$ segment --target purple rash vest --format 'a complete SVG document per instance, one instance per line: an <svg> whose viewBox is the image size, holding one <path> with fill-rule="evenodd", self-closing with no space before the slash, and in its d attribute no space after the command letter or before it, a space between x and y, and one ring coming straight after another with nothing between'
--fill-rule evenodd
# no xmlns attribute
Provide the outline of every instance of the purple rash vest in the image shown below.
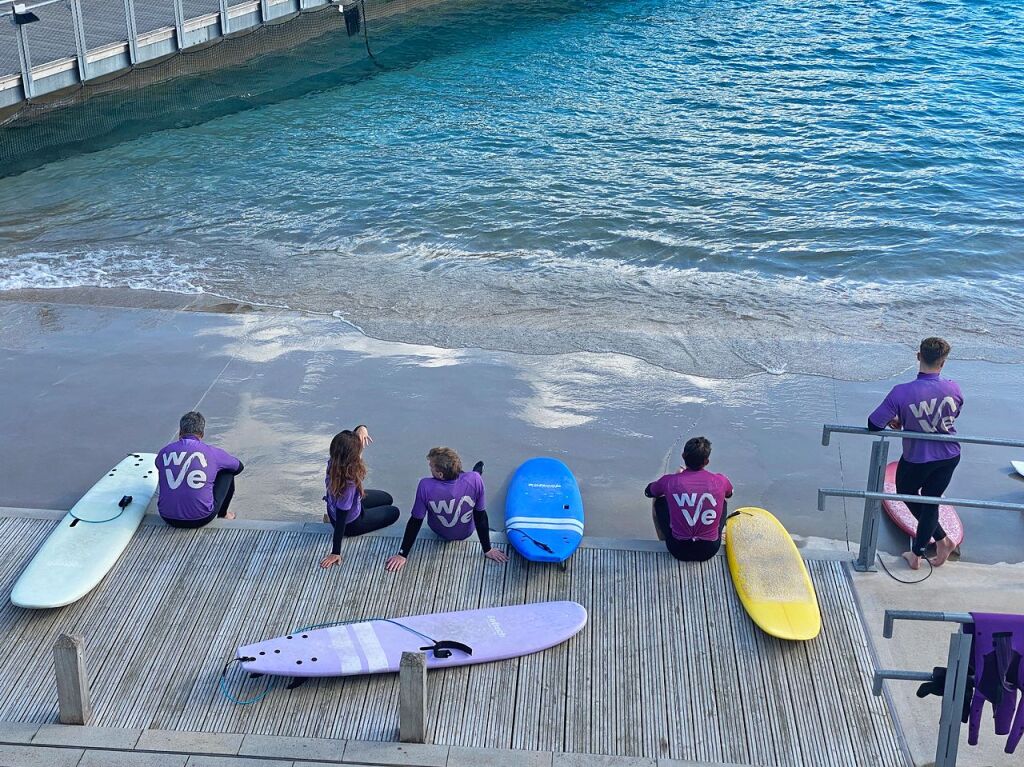
<svg viewBox="0 0 1024 767"><path fill-rule="evenodd" d="M870 416L869 420L873 426L883 430L894 417L899 417L904 432L955 434L954 422L962 410L963 398L960 388L954 381L940 377L938 373L919 373L914 381L896 385ZM918 440L906 437L903 441L903 457L907 462L919 464L948 459L960 455L959 443Z"/></svg>
<svg viewBox="0 0 1024 767"><path fill-rule="evenodd" d="M330 490L330 465L328 465L327 474L325 478L326 492L325 499L327 507L327 512L332 524L336 522L339 511L346 512L345 523L349 523L359 518L362 512L361 498L354 482L350 481L345 484L339 496L332 496Z"/></svg>
<svg viewBox="0 0 1024 767"><path fill-rule="evenodd" d="M485 488L482 478L477 472L462 472L455 480L440 480L430 476L419 481L411 516L417 520L426 517L428 525L434 533L447 540L461 540L469 537L475 528L473 511L486 510Z"/></svg>
<svg viewBox="0 0 1024 767"><path fill-rule="evenodd" d="M186 521L202 519L213 514L213 485L217 475L222 470L237 471L241 465L239 460L222 449L205 443L193 435L187 435L161 449L155 460L159 484L158 512L163 518Z"/></svg>
<svg viewBox="0 0 1024 767"><path fill-rule="evenodd" d="M694 470L686 469L679 473L665 475L647 486L647 491L651 497L665 496L667 502L672 536L677 540L701 541L717 541L720 537L721 517L726 499L733 494L733 487L726 475L713 473L704 469Z"/></svg>

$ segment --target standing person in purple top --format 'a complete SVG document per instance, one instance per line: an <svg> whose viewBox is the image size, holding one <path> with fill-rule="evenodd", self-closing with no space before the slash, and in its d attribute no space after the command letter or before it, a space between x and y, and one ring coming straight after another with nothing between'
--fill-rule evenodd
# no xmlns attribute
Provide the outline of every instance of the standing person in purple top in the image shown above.
<svg viewBox="0 0 1024 767"><path fill-rule="evenodd" d="M445 540L462 540L468 538L475 528L485 557L500 564L507 561L507 556L501 551L492 547L490 542L485 490L482 475L483 464L479 461L471 472L463 472L460 458L454 450L444 447L435 447L428 452L427 458L431 476L421 479L417 489L414 503L399 552L386 560L386 570L396 573L405 566L425 517L432 531Z"/></svg>
<svg viewBox="0 0 1024 767"><path fill-rule="evenodd" d="M179 439L161 449L156 458L159 487L158 510L161 517L171 526L182 528L198 528L218 517L234 519L236 515L228 510L234 491L234 477L244 469L239 460L225 451L202 441L205 433L205 419L200 412L191 411L182 416L179 423Z"/></svg>
<svg viewBox="0 0 1024 767"><path fill-rule="evenodd" d="M360 425L354 431L344 430L335 435L330 446L330 454L325 477L327 514L334 529L331 552L321 560L320 567L326 569L341 563L340 548L345 536L357 536L389 526L398 520L400 512L393 504L393 497L384 491L374 490L364 490L363 485L367 471L362 455L363 448L373 441L364 425Z"/></svg>
<svg viewBox="0 0 1024 767"><path fill-rule="evenodd" d="M895 386L868 418L868 429L879 432L887 427L907 432L955 434L955 420L962 411L964 400L959 386L953 381L939 376L950 352L950 345L942 338L932 337L922 341L918 352L919 372L915 380ZM940 497L945 491L960 460L960 445L955 442L924 441L908 437L903 439L903 454L899 462L896 475L897 493ZM917 531L910 551L903 554L911 569L918 570L930 539L935 538L937 554L931 561L934 566L941 566L956 547L940 526L938 506L929 504L907 503L908 508L918 521Z"/></svg>
<svg viewBox="0 0 1024 767"><path fill-rule="evenodd" d="M679 472L665 475L646 486L645 495L653 500L653 512L656 531L672 556L681 561L704 561L713 557L721 547L723 531L727 515L727 499L733 495L733 487L726 475L713 473L706 469L710 462L711 442L701 435L690 439L685 443L682 455L684 464Z"/></svg>

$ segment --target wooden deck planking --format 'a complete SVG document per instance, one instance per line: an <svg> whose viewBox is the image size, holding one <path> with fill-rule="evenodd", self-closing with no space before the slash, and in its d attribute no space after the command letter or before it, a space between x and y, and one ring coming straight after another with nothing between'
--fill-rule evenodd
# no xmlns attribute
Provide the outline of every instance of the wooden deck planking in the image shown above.
<svg viewBox="0 0 1024 767"><path fill-rule="evenodd" d="M748 721L746 716L735 716L737 709L744 704L741 678L751 666L741 663L734 644L731 623L733 615L747 620L731 586L731 578L727 570L713 562L701 564L702 581L710 631L711 657L718 703L716 709L719 713L722 750L721 759L727 763L750 760L748 740L756 734L748 731Z"/></svg>
<svg viewBox="0 0 1024 767"><path fill-rule="evenodd" d="M40 614L0 605L0 629L14 650L0 659L0 719L51 722L55 717L51 648L57 633L83 633L98 725L389 740L397 735L397 677L385 675L309 682L290 692L280 683L258 704L236 707L216 691L222 665L240 645L310 624L570 598L589 607L589 627L565 644L526 658L430 673L428 680L429 725L434 743L735 762L739 764L852 767L868 763L895 767L904 761L885 702L870 695L870 660L848 582L839 562L810 563L826 624L821 638L808 644L787 643L765 636L746 618L732 589L724 559L682 565L660 553L582 548L566 571L513 558L505 567L485 561L476 542L450 543L422 540L402 573L385 573L383 564L398 542L382 537L346 540L343 567L327 572L316 567L328 544L326 536L294 531L224 529L183 532L157 526L144 528L103 584L76 605ZM7 588L54 523L37 520L0 519L0 584ZM250 696L265 680L245 683L237 672L231 677L234 692Z"/></svg>
<svg viewBox="0 0 1024 767"><path fill-rule="evenodd" d="M544 751L562 751L564 742L567 710L568 660L571 642L558 645L541 654L543 661L543 670L538 725L534 749ZM538 594L541 600L552 601L570 600L571 575L554 565L540 565L547 568L547 595ZM574 566L571 560L568 567Z"/></svg>
<svg viewBox="0 0 1024 767"><path fill-rule="evenodd" d="M514 729L514 712L517 695L518 665L511 661L503 664L485 664L474 668L473 674L477 684L470 684L469 697L463 713L463 729L466 734L466 745L474 745L469 733L477 734L476 744L487 747L506 748L512 747ZM481 598L483 606L506 606L525 603L529 579L526 574L530 565L515 554L510 552L510 561L504 566L488 566L485 571L484 585ZM514 665L514 672L509 671L510 664ZM504 549L509 554L507 545Z"/></svg>
<svg viewBox="0 0 1024 767"><path fill-rule="evenodd" d="M595 720L595 713L591 703L592 687L590 673L591 661L597 649L594 640L597 633L594 620L595 610L591 608L595 604L593 590L595 566L595 556L581 556L578 551L569 565L570 585L570 598L588 608L588 626L569 641L569 676L567 680L567 709L563 749L568 752L588 752L592 748L590 734L595 727L604 726L601 722Z"/></svg>
<svg viewBox="0 0 1024 767"><path fill-rule="evenodd" d="M198 730L203 722L216 730L229 731L227 718L239 708L228 703L219 692L218 687L223 664L234 655L239 645L255 637L247 633L257 629L261 636L266 617L260 606L272 600L271 596L284 587L284 580L279 573L283 566L286 538L282 536L258 536L256 547L250 560L240 572L232 599L225 611L215 637L207 649L198 651L203 657L202 672L196 676L181 711L174 711L163 701L150 726L160 729ZM250 697L250 687L234 684L229 689L242 700ZM242 676L236 674L229 679L234 681Z"/></svg>

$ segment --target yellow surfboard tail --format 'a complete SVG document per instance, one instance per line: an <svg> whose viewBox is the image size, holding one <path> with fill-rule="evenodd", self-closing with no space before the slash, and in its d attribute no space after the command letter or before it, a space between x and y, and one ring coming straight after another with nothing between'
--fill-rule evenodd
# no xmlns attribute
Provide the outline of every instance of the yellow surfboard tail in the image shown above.
<svg viewBox="0 0 1024 767"><path fill-rule="evenodd" d="M731 514L726 526L726 554L729 570L740 601L753 621L768 634L785 640L807 640L815 638L821 630L821 615L815 591L803 559L785 527L767 510L755 507L744 507Z"/></svg>

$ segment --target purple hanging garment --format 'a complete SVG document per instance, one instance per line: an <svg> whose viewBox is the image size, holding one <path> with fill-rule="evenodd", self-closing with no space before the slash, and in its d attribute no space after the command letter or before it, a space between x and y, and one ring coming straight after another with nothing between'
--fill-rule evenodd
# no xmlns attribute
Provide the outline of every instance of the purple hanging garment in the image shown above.
<svg viewBox="0 0 1024 767"><path fill-rule="evenodd" d="M968 726L968 743L975 746L978 742L982 713L987 702L992 702L996 734L1011 734L1006 747L1009 751L1013 738L1014 710L1018 709L1017 698L1020 690L1019 669L1024 651L1024 615L971 613L974 620L973 632L974 638L972 651L976 685L971 703ZM1020 726L1024 727L1024 717L1017 717L1022 719ZM1012 669L1018 669L1017 674L1011 674Z"/></svg>
<svg viewBox="0 0 1024 767"><path fill-rule="evenodd" d="M1017 689L1020 693L1020 699L1004 750L1009 754L1013 754L1016 748L1024 735L1024 658L1018 656L1017 661L1017 672L1015 676Z"/></svg>

